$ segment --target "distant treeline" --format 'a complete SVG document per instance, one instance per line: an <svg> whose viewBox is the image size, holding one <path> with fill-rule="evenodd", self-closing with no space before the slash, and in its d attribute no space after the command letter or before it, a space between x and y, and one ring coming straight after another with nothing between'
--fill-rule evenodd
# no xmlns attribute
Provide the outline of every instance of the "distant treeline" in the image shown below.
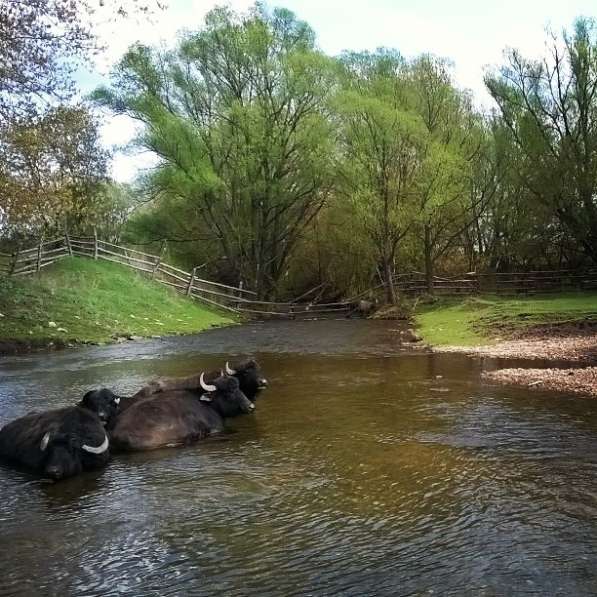
<svg viewBox="0 0 597 597"><path fill-rule="evenodd" d="M46 171L56 190L75 183L84 191L54 204L46 197L42 212L36 198L24 205L16 199L2 214L6 231L26 226L30 235L50 226L103 226L131 243L166 242L171 256L185 267L202 266L208 275L256 290L261 298L295 296L326 281L329 296L351 295L383 281L388 301L396 300L395 275L413 269L424 271L429 284L436 273L569 268L597 263L597 31L594 21L578 18L570 32L550 36L544 60L534 62L511 50L504 64L487 75L485 82L497 106L489 115L476 108L470 93L456 87L448 60L426 54L408 60L392 49L328 57L317 48L314 31L285 8L271 11L259 4L243 15L222 7L210 12L200 30L182 35L173 51L134 45L115 69L112 86L96 90L94 101L118 114L126 114L143 124L137 144L159 156L159 165L140 179L135 191L105 185L103 168L94 172L95 195L84 188L85 170L72 168L72 154ZM16 129L0 159L19 165L6 170L16 198L24 181L30 160L19 159L34 133ZM135 193L147 201L128 218ZM81 136L80 154L91 154L92 145ZM69 170L77 174L56 181L57 173ZM65 120L44 123L50 132Z"/></svg>

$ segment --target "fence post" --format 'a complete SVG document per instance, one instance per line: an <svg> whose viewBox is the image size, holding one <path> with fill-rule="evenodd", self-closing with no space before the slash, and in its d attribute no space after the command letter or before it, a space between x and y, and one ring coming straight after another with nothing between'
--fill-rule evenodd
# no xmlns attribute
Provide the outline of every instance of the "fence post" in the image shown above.
<svg viewBox="0 0 597 597"><path fill-rule="evenodd" d="M159 268L164 252L165 242L164 240L161 244L159 254L152 270L152 274L151 275L152 279L156 277L155 276Z"/></svg>
<svg viewBox="0 0 597 597"><path fill-rule="evenodd" d="M40 242L38 247L37 258L36 270L38 273L41 269L41 261L43 250L43 242L44 236L42 235L40 239Z"/></svg>
<svg viewBox="0 0 597 597"><path fill-rule="evenodd" d="M157 258L152 270L151 279L155 278L155 276L160 265L161 260L161 256L160 254Z"/></svg>
<svg viewBox="0 0 597 597"><path fill-rule="evenodd" d="M98 242L97 229L98 228L94 227L94 260L97 260L98 258Z"/></svg>
<svg viewBox="0 0 597 597"><path fill-rule="evenodd" d="M15 253L14 252L14 257L9 275L13 275L15 273L17 266L19 255L20 250L18 246L17 245L17 249Z"/></svg>
<svg viewBox="0 0 597 597"><path fill-rule="evenodd" d="M240 280L239 283L239 290L237 294L238 294L238 298L241 298L242 300L243 281L244 280ZM236 303L236 309L240 309L242 307L242 303L240 301Z"/></svg>
<svg viewBox="0 0 597 597"><path fill-rule="evenodd" d="M189 283L186 291L186 295L190 297L191 293L195 277L196 269L198 268L194 267L191 273Z"/></svg>
<svg viewBox="0 0 597 597"><path fill-rule="evenodd" d="M73 257L73 253L69 235L68 233L68 229L65 228L65 240L66 246L69 256Z"/></svg>

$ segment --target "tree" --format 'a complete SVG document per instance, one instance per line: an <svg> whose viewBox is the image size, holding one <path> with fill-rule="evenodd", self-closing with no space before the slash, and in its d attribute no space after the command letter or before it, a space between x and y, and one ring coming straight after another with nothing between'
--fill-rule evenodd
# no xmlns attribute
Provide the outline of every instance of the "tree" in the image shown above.
<svg viewBox="0 0 597 597"><path fill-rule="evenodd" d="M230 267L229 275L255 288L261 297L271 297L286 272L288 260L305 227L323 206L331 185L333 134L326 113L326 100L334 81L330 61L315 49L313 31L289 11L277 9L270 14L258 4L244 16L225 9L216 9L207 16L203 29L182 39L176 51L162 54L140 45L131 49L118 68L112 89L100 89L95 97L118 113L125 113L145 124L139 143L162 158L151 183L157 195L166 198L177 197L189 205L218 244Z"/></svg>
<svg viewBox="0 0 597 597"><path fill-rule="evenodd" d="M541 61L527 60L514 50L508 52L508 63L486 78L487 87L498 104L503 120L520 152L519 159L513 165L520 180L536 204L548 209L567 232L593 261L597 263L597 42L595 21L587 19L577 19L572 35L564 32L560 41L555 35L551 35L549 56Z"/></svg>
<svg viewBox="0 0 597 597"><path fill-rule="evenodd" d="M90 19L101 10L105 18L116 15L125 16L130 9L147 13L154 4L137 1L125 3L114 0L107 0L97 3L80 0L0 0L0 118L5 120L38 112L40 104L49 99L63 101L68 98L73 90L72 74L78 63L86 58L94 51L99 49Z"/></svg>
<svg viewBox="0 0 597 597"><path fill-rule="evenodd" d="M470 218L470 207L467 195L471 173L471 165L480 145L480 123L471 106L468 96L456 89L452 81L449 66L446 60L428 55L422 55L409 64L409 79L413 88L414 108L420 116L429 137L422 163L420 178L417 187L417 206L413 228L422 245L427 288L430 293L433 289L432 280L436 261L449 250L460 237Z"/></svg>
<svg viewBox="0 0 597 597"><path fill-rule="evenodd" d="M94 119L85 108L61 106L50 110L40 117L34 117L5 128L0 145L0 175L3 213L6 225L19 226L34 234L44 230L63 230L65 226L78 227L92 221L95 208L94 198L99 184L105 180L108 154L100 145L98 128Z"/></svg>
<svg viewBox="0 0 597 597"><path fill-rule="evenodd" d="M421 119L412 108L412 99L406 80L403 61L397 53L383 50L376 53L348 54L343 57L344 73L343 88L337 99L337 106L341 128L342 164L342 191L356 211L358 225L363 227L375 247L388 302L396 303L397 297L394 282L396 256L399 245L411 226L414 197L428 143L428 135Z"/></svg>

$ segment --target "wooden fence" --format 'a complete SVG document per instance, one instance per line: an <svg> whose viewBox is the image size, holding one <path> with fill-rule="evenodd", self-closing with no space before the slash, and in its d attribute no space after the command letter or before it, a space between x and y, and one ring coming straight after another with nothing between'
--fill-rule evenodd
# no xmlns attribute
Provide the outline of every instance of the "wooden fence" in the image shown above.
<svg viewBox="0 0 597 597"><path fill-rule="evenodd" d="M483 293L492 294L534 294L597 289L597 269L585 269L583 270L559 270L537 271L505 273L483 273L471 272L449 277L433 276L432 281L432 290L435 295L466 295ZM428 291L427 282L423 273L417 272L396 276L395 281L398 288L406 294L413 295L424 293Z"/></svg>
<svg viewBox="0 0 597 597"><path fill-rule="evenodd" d="M73 255L115 262L142 272L157 281L206 304L223 310L252 315L288 318L303 317L325 317L348 314L357 310L359 298L378 290L381 286L344 301L328 303L319 303L317 298L309 302L304 302L305 297L323 286L315 288L291 302L271 302L259 300L256 293L248 289L228 285L204 279L197 275L198 267L188 272L164 262L160 256L121 246L99 239L96 235L89 237L67 236L41 241L37 246L11 253L0 253L0 275L30 275L63 258ZM446 277L433 276L432 289L436 295L469 295L481 293L514 294L529 294L597 289L597 269L536 271L511 273L469 273ZM420 271L396 276L395 281L398 290L408 295L416 295L426 293L428 289L425 277Z"/></svg>
<svg viewBox="0 0 597 597"><path fill-rule="evenodd" d="M338 315L345 315L354 309L354 304L347 302L324 303L289 301L291 302L271 302L258 300L256 292L244 288L232 286L204 279L197 275L197 267L188 272L164 262L160 256L121 246L102 240L97 237L66 236L41 242L35 247L10 254L0 253L0 274L17 276L33 274L65 257L78 256L115 262L144 273L155 280L205 304L228 311L253 315L290 318Z"/></svg>

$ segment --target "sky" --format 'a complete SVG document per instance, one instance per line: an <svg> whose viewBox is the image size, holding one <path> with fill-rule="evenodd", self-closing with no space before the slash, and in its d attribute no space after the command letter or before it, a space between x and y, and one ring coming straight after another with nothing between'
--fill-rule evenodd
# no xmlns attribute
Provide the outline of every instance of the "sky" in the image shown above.
<svg viewBox="0 0 597 597"><path fill-rule="evenodd" d="M557 32L569 27L577 16L597 17L597 3L593 0L500 0L369 0L365 1L335 0L268 0L268 6L284 6L309 23L316 33L319 47L328 54L335 55L344 50L373 50L379 47L397 48L406 58L425 52L448 58L453 62L455 82L461 87L472 91L479 106L489 108L492 102L483 85L484 71L503 62L504 48L517 48L527 57L541 57L544 53L547 27ZM106 81L111 68L131 44L137 41L152 45L173 45L177 31L184 29L199 29L206 13L222 1L206 0L169 0L167 8L154 16L150 22L136 18L96 26L96 32L107 48L96 60L93 72L79 74L79 83L85 93ZM115 148L112 169L113 178L122 182L132 181L138 172L156 163L151 155L123 149L135 135L135 124L128 118L105 115L101 138L107 146ZM232 0L224 3L243 12L253 4L253 0Z"/></svg>

